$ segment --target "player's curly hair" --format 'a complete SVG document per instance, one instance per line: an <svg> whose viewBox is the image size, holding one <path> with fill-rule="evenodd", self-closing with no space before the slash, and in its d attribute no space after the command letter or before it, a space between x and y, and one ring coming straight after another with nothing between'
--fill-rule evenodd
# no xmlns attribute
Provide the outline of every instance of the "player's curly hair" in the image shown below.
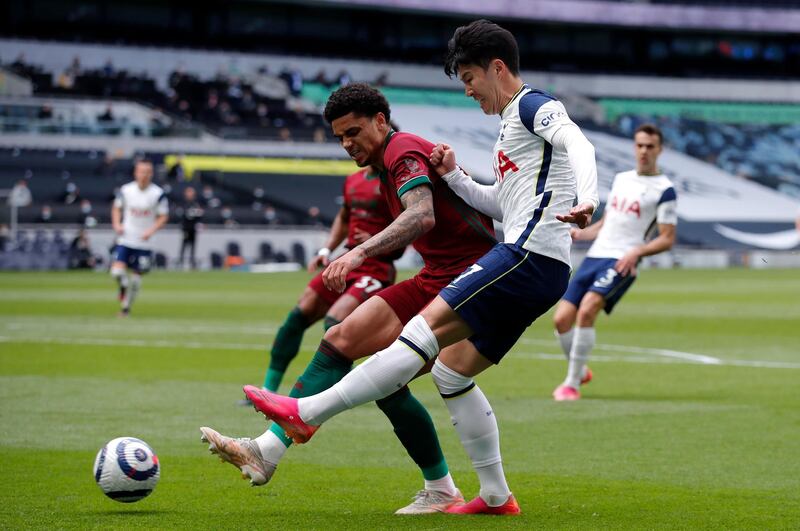
<svg viewBox="0 0 800 531"><path fill-rule="evenodd" d="M481 19L472 22L468 25L457 28L448 43L448 48L444 61L444 70L447 76L451 77L456 74L460 65L477 65L485 70L493 59L501 59L512 74L519 75L519 49L515 38L509 31L486 19Z"/></svg>
<svg viewBox="0 0 800 531"><path fill-rule="evenodd" d="M371 117L381 112L388 122L390 118L390 110L389 103L381 92L365 83L353 83L342 86L331 94L326 104L323 115L328 123L352 112L357 115Z"/></svg>

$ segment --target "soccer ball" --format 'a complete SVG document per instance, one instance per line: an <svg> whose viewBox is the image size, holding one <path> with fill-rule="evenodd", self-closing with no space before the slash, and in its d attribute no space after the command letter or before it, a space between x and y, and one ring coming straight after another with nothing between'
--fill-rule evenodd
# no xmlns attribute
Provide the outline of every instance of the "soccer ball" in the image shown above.
<svg viewBox="0 0 800 531"><path fill-rule="evenodd" d="M149 495L155 487L160 477L160 465L157 457L148 444L141 440L133 437L120 437L110 441L100 449L96 457L94 465L94 477L96 482L105 495L114 500L127 503L139 501Z"/></svg>

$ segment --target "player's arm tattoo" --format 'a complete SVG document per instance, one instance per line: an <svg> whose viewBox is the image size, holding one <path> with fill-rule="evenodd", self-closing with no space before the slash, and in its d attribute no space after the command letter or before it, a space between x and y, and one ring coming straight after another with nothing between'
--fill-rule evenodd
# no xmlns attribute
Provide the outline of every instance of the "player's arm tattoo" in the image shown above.
<svg viewBox="0 0 800 531"><path fill-rule="evenodd" d="M393 222L382 231L359 246L367 257L378 256L405 247L430 230L435 224L432 190L429 186L419 185L405 193L400 199L405 209Z"/></svg>

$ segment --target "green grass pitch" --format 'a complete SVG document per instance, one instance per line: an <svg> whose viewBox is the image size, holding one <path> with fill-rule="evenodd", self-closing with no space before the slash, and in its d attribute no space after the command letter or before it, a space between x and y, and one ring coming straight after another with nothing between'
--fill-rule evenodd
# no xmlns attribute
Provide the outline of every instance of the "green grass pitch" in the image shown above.
<svg viewBox="0 0 800 531"><path fill-rule="evenodd" d="M507 528L532 529L800 529L800 271L645 271L611 317L598 319L598 348L591 363L596 376L579 403L553 403L549 394L564 376L565 364L553 338L549 315L536 322L502 364L477 379L497 411L506 473L524 512L519 518L432 516L399 518L391 513L408 502L423 481L376 407L367 405L334 418L308 445L291 449L269 485L251 489L232 466L220 463L200 442L198 426L209 425L229 435L256 436L266 427L262 415L235 405L244 383L260 384L267 361L266 347L307 280L306 274L154 273L147 277L131 318L118 320L114 286L108 275L97 273L2 273L0 284L0 528L384 529ZM121 504L103 497L90 474L96 451L116 436L139 436L156 450L163 466L160 484L149 498L134 504ZM429 376L411 385L434 417L455 481L469 499L477 494L477 481ZM321 325L308 330L300 356L291 367L283 388L287 392L318 343Z"/></svg>

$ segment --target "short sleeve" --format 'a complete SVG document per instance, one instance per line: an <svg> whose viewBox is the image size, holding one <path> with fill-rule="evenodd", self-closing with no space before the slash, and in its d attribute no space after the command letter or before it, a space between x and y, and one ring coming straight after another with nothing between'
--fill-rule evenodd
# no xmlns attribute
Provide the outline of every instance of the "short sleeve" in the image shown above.
<svg viewBox="0 0 800 531"><path fill-rule="evenodd" d="M168 201L166 193L162 193L158 201L156 211L158 215L168 215Z"/></svg>
<svg viewBox="0 0 800 531"><path fill-rule="evenodd" d="M676 193L673 187L668 187L662 194L657 205L656 220L657 224L662 224L677 225L678 218L677 213L677 198Z"/></svg>
<svg viewBox="0 0 800 531"><path fill-rule="evenodd" d="M412 151L401 153L389 170L390 179L394 182L397 192L398 197L402 197L407 192L417 186L425 184L430 185L432 184L428 169L427 160L419 153Z"/></svg>

